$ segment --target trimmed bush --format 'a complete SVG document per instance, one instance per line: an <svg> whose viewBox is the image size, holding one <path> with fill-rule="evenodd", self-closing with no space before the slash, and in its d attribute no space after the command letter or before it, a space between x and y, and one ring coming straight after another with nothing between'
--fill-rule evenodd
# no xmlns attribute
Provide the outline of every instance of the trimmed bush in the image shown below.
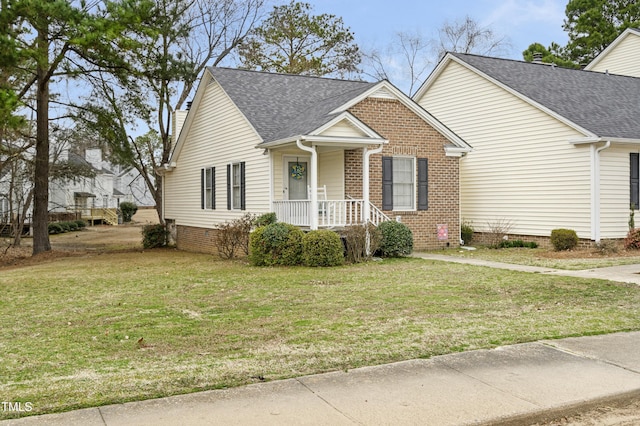
<svg viewBox="0 0 640 426"><path fill-rule="evenodd" d="M75 222L79 230L80 229L85 229L83 228L87 227L87 222L83 220L76 220Z"/></svg>
<svg viewBox="0 0 640 426"><path fill-rule="evenodd" d="M142 243L144 248L147 249L162 247L166 246L168 242L169 236L169 232L164 225L160 224L150 224L152 225L147 225L142 228L143 239Z"/></svg>
<svg viewBox="0 0 640 426"><path fill-rule="evenodd" d="M277 222L277 218L275 213L273 212L269 212L271 213L266 213L259 216L254 220L253 225L257 227L264 227L266 226Z"/></svg>
<svg viewBox="0 0 640 426"><path fill-rule="evenodd" d="M468 221L463 220L461 224L461 236L464 245L469 245L471 242L473 237L474 231L471 222L466 222Z"/></svg>
<svg viewBox="0 0 640 426"><path fill-rule="evenodd" d="M325 267L338 266L344 264L344 251L342 242L337 233L327 230L315 230L304 234L302 241L303 247L303 261L305 266L318 267Z"/></svg>
<svg viewBox="0 0 640 426"><path fill-rule="evenodd" d="M636 228L629 231L624 241L624 248L628 250L631 249L636 250L640 249L640 228Z"/></svg>
<svg viewBox="0 0 640 426"><path fill-rule="evenodd" d="M577 245L579 240L577 235L575 231L570 229L554 229L551 233L550 239L553 246L556 251L561 251L570 250L574 249Z"/></svg>
<svg viewBox="0 0 640 426"><path fill-rule="evenodd" d="M295 226L289 224L277 222L263 227L259 227L251 233L250 238L249 260L252 265L259 266L283 265L288 266L298 265L302 264L302 244L303 232Z"/></svg>
<svg viewBox="0 0 640 426"><path fill-rule="evenodd" d="M139 207L135 204L130 202L122 202L119 206L120 209L122 214L123 222L126 223L131 221L133 216L137 211Z"/></svg>
<svg viewBox="0 0 640 426"><path fill-rule="evenodd" d="M381 233L382 237L380 248L381 253L383 257L400 257L409 255L413 250L413 238L411 230L407 226L402 223L394 221L387 221L382 223L377 227Z"/></svg>
<svg viewBox="0 0 640 426"><path fill-rule="evenodd" d="M57 234L64 233L65 231L61 224L59 223L49 223L48 226L48 233L51 234Z"/></svg>
<svg viewBox="0 0 640 426"><path fill-rule="evenodd" d="M521 240L504 240L499 244L499 248L529 248L533 249L538 247L538 244L535 242L525 242Z"/></svg>

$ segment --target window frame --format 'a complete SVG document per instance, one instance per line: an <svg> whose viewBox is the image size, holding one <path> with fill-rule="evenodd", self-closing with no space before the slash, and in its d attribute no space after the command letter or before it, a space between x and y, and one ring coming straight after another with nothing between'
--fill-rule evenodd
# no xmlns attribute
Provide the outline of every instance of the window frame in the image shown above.
<svg viewBox="0 0 640 426"><path fill-rule="evenodd" d="M417 187L417 180L416 176L417 174L416 163L417 165L416 157L412 156L400 156L392 156L392 167L393 205L393 211L416 211ZM397 165L402 161L410 161L410 170L408 176L412 177L410 182L401 182L396 180L396 173L399 173ZM401 185L404 187L411 186L410 194L411 200L410 204L398 206L396 198L401 196L396 194L398 193L395 188L400 189Z"/></svg>

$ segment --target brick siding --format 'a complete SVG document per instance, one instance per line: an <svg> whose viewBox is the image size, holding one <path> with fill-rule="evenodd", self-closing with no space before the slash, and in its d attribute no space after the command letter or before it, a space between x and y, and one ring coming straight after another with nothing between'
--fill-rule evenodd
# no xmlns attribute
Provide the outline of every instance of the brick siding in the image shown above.
<svg viewBox="0 0 640 426"><path fill-rule="evenodd" d="M382 154L372 155L370 159L370 201L380 209L382 205L382 157L402 155L428 159L428 211L383 211L393 219L398 218L412 230L414 237L414 248L418 250L444 248L448 246L455 247L459 246L460 225L459 214L459 157L446 157L444 146L451 143L436 130L397 100L376 98L368 98L348 110L355 116L390 142L383 149ZM345 152L345 194L354 198L362 198L362 150L350 150ZM448 224L448 241L438 241L436 227L441 224ZM417 183L417 166L415 180Z"/></svg>

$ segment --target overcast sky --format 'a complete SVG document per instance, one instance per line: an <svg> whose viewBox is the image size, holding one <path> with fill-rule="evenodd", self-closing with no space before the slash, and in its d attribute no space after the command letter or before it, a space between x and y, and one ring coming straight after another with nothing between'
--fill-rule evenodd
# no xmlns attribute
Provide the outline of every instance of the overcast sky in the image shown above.
<svg viewBox="0 0 640 426"><path fill-rule="evenodd" d="M313 5L313 14L329 13L342 17L343 21L355 34L357 44L364 50L375 48L381 49L388 45L398 31L411 32L419 32L426 38L437 38L437 30L446 22L452 22L463 19L467 15L484 27L490 27L497 35L506 37L511 47L498 56L522 60L522 53L533 41L547 46L554 41L562 45L566 44L567 36L562 27L567 0L388 0L306 0ZM401 82L395 81L396 85L406 91Z"/></svg>

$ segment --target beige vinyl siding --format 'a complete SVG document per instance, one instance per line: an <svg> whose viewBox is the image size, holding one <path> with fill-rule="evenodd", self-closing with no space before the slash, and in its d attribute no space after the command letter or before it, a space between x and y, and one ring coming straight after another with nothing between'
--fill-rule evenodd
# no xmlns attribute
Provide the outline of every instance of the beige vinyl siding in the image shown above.
<svg viewBox="0 0 640 426"><path fill-rule="evenodd" d="M186 139L185 144L177 160L176 168L165 176L165 217L176 221L176 225L210 228L220 223L237 218L248 212L259 214L270 211L269 170L269 157L262 154L262 150L254 148L260 141L253 129L221 89L216 82L207 85ZM246 211L227 210L227 163L246 162ZM201 168L215 167L215 192L216 210L201 210Z"/></svg>
<svg viewBox="0 0 640 426"><path fill-rule="evenodd" d="M628 145L615 145L600 152L600 180L601 208L600 212L601 218L601 239L624 238L628 231L628 227L630 208L630 152L639 152L638 147L634 148ZM636 224L640 224L640 215L636 215Z"/></svg>
<svg viewBox="0 0 640 426"><path fill-rule="evenodd" d="M461 159L461 217L472 222L477 231L487 231L491 222L508 221L512 224L511 233L542 236L548 236L553 228L574 228L581 238L590 238L590 150L569 145L568 139L581 136L578 132L493 83L452 61L442 72L418 103L472 146L474 150Z"/></svg>
<svg viewBox="0 0 640 426"><path fill-rule="evenodd" d="M640 36L629 34L613 49L590 69L591 71L606 72L613 74L617 74L638 77L640 77Z"/></svg>
<svg viewBox="0 0 640 426"><path fill-rule="evenodd" d="M343 120L326 130L319 134L322 136L348 137L366 137L366 134L346 120Z"/></svg>

